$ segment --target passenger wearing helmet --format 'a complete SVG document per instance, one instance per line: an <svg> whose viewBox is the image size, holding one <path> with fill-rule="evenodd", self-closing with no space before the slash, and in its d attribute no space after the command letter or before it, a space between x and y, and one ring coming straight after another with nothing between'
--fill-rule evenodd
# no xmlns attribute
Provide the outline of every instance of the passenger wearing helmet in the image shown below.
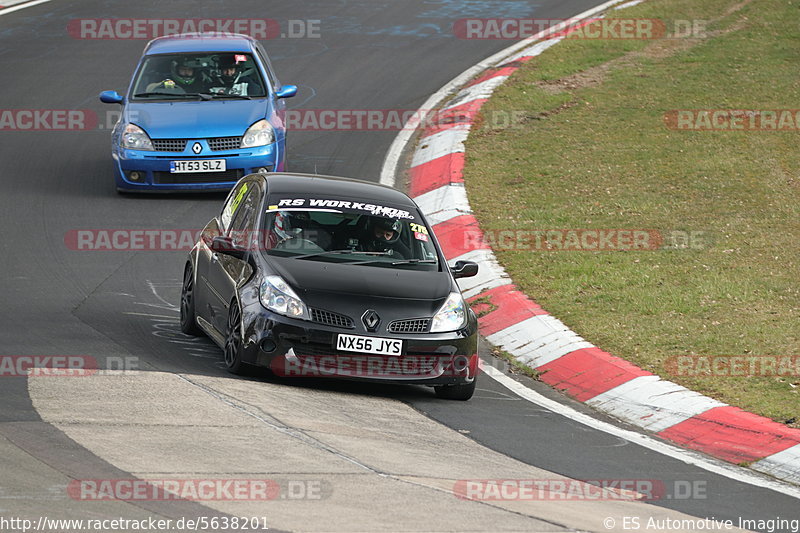
<svg viewBox="0 0 800 533"><path fill-rule="evenodd" d="M184 56L172 60L170 70L171 76L159 82L149 85L147 91L173 90L178 93L180 92L194 94L206 92L207 87L203 80L203 75L201 71L200 66L195 60Z"/></svg>
<svg viewBox="0 0 800 533"><path fill-rule="evenodd" d="M246 96L261 96L264 94L261 85L250 76L243 73L236 54L220 56L217 65L217 73L212 84L211 92L222 94L232 94Z"/></svg>
<svg viewBox="0 0 800 533"><path fill-rule="evenodd" d="M400 220L394 220L375 216L369 218L359 241L359 250L373 252L388 252L392 255L402 259L408 258L410 252L407 248L400 240L402 229L402 224Z"/></svg>

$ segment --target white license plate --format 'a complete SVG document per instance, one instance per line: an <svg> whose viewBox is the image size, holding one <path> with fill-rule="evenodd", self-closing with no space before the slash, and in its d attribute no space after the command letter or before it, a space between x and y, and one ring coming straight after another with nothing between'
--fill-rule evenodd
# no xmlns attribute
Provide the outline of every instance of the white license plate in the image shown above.
<svg viewBox="0 0 800 533"><path fill-rule="evenodd" d="M222 172L226 170L226 159L217 159L215 160L194 160L172 161L170 163L170 173L176 173L210 172Z"/></svg>
<svg viewBox="0 0 800 533"><path fill-rule="evenodd" d="M341 334L337 338L337 350L385 355L398 356L402 354L402 340L373 337L369 337Z"/></svg>

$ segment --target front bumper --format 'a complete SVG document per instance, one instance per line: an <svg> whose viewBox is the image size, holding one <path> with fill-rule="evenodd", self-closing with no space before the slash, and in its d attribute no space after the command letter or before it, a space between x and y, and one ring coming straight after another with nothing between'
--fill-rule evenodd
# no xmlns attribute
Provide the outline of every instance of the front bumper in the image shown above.
<svg viewBox="0 0 800 533"><path fill-rule="evenodd" d="M268 367L277 375L285 377L324 377L390 383L434 385L449 385L469 383L474 380L478 369L477 342L477 326L473 321L461 330L454 332L398 335L385 332L375 333L375 337L403 340L402 355L388 356L336 350L336 339L339 334L364 335L359 332L281 316L266 311L259 303L244 308L244 336L243 361L257 366Z"/></svg>
<svg viewBox="0 0 800 533"><path fill-rule="evenodd" d="M129 191L157 191L186 190L204 191L213 190L228 190L243 176L265 169L269 172L284 170L285 155L282 141L255 148L219 151L210 151L205 141L201 141L204 150L197 155L190 151L191 141L184 152L164 152L131 150L115 147L112 152L116 185L118 189ZM170 162L182 160L209 160L212 159L226 159L226 172L191 173L170 173Z"/></svg>

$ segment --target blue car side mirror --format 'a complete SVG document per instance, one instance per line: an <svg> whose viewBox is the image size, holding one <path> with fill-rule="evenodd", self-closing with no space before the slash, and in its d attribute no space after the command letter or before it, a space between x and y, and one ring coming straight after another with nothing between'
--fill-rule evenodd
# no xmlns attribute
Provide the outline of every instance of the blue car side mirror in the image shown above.
<svg viewBox="0 0 800 533"><path fill-rule="evenodd" d="M297 92L297 86L293 85L283 85L275 94L276 98L280 99L283 98L287 98L295 96Z"/></svg>
<svg viewBox="0 0 800 533"><path fill-rule="evenodd" d="M101 102L105 103L116 104L120 104L124 102L124 98L115 91L108 90L110 91L104 91L100 93L99 98Z"/></svg>

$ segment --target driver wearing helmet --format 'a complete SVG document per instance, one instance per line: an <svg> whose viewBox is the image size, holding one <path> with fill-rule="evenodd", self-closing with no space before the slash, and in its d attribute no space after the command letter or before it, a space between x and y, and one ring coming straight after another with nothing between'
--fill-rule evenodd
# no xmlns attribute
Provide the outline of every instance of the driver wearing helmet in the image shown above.
<svg viewBox="0 0 800 533"><path fill-rule="evenodd" d="M359 247L360 251L376 252L388 252L392 255L405 260L409 254L409 252L400 240L402 229L402 224L400 220L394 220L375 216L371 216L366 225L361 239L359 239Z"/></svg>
<svg viewBox="0 0 800 533"><path fill-rule="evenodd" d="M199 65L196 61L188 57L182 56L171 61L171 66L170 70L171 76L163 81L152 84L146 89L149 91L162 89L176 89L180 92L195 94L205 92L206 88Z"/></svg>
<svg viewBox="0 0 800 533"><path fill-rule="evenodd" d="M253 78L247 75L243 74L241 66L236 54L222 56L218 59L217 64L218 73L213 80L211 91L216 93L225 94L233 94L245 96L251 96L263 94L261 87Z"/></svg>

